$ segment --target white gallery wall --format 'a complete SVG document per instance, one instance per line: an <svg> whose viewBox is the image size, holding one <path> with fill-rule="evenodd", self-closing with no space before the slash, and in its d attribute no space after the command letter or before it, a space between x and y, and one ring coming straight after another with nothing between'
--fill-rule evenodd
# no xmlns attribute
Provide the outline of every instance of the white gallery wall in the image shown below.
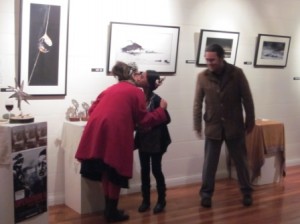
<svg viewBox="0 0 300 224"><path fill-rule="evenodd" d="M63 97L40 97L29 100L30 105L22 103L23 110L34 115L37 121L48 121L48 193L50 205L64 203L64 197L64 157L64 151L60 146L60 139L66 110L71 104L71 100L75 99L81 102L94 100L99 93L110 85L116 82L114 78L106 75L109 25L110 21L173 26L180 26L180 32L178 53L177 70L176 74L167 77L163 85L156 92L168 101L168 107L172 120L169 129L173 141L163 159L163 167L168 187L201 181L204 141L197 138L193 130L192 112L196 75L205 67L198 67L193 64L187 64L185 60L195 60L201 28L203 29L240 32L236 64L243 69L249 81L253 94L255 105L256 117L274 119L283 122L285 126L286 146L286 157L288 166L300 164L300 136L299 132L300 120L300 81L292 79L300 76L300 68L298 64L300 56L300 19L298 10L300 6L300 0L150 0L88 0L84 1L70 0L69 15L69 29L67 67L67 95ZM18 24L19 10L19 0L0 0L0 87L14 84L14 78L17 74L19 30L15 28ZM254 68L253 64L257 34L266 34L291 36L291 42L287 66L283 68ZM134 171L130 191L139 191L139 161L135 151ZM225 154L223 149L218 170L218 178L226 177ZM4 101L13 93L0 92L0 114L5 114ZM105 72L91 72L91 68L103 68ZM253 63L245 66L245 61ZM13 112L18 113L17 108Z"/></svg>

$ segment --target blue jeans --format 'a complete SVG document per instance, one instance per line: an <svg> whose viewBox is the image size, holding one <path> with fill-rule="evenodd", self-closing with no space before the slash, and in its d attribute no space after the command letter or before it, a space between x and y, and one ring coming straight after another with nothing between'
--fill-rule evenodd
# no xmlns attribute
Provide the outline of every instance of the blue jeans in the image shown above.
<svg viewBox="0 0 300 224"><path fill-rule="evenodd" d="M245 141L245 136L240 138L232 139L227 139L223 138L222 140L206 139L205 142L205 155L203 167L202 180L202 185L200 191L200 196L203 198L208 197L212 197L214 191L215 183L215 176L217 169L220 155L221 147L224 141L227 145L228 151L230 157L234 162L237 172L238 179L241 191L243 195L250 194L250 196L253 191L250 180L247 159L247 153Z"/></svg>

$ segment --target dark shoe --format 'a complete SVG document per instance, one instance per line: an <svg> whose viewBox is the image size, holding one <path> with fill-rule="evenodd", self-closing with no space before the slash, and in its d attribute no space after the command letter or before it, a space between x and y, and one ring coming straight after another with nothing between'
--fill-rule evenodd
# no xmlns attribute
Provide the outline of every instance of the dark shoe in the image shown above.
<svg viewBox="0 0 300 224"><path fill-rule="evenodd" d="M109 210L108 212L109 208L109 202L110 204L108 196L105 196L105 208L104 213L107 214L108 214ZM124 210L122 209L117 209L118 212L124 214Z"/></svg>
<svg viewBox="0 0 300 224"><path fill-rule="evenodd" d="M164 209L166 205L166 201L162 201L164 202L158 202L155 206L153 210L153 212L154 214L161 213Z"/></svg>
<svg viewBox="0 0 300 224"><path fill-rule="evenodd" d="M252 197L251 195L244 195L243 200L243 205L246 206L251 206L253 202Z"/></svg>
<svg viewBox="0 0 300 224"><path fill-rule="evenodd" d="M142 203L138 209L138 212L142 213L147 211L147 209L148 211L150 207L150 203L148 203L142 202Z"/></svg>
<svg viewBox="0 0 300 224"><path fill-rule="evenodd" d="M117 209L117 212L121 214L125 214L125 211L122 209ZM109 214L109 211L105 210L104 209L104 214L107 215Z"/></svg>
<svg viewBox="0 0 300 224"><path fill-rule="evenodd" d="M121 211L117 209L118 201L118 199L107 199L107 204L105 212L105 216L108 223L118 222L120 221L124 221L129 219L129 215L125 214L124 211Z"/></svg>
<svg viewBox="0 0 300 224"><path fill-rule="evenodd" d="M125 214L124 212L122 213L118 211L116 211L114 212L109 214L109 216L106 216L106 219L108 223L111 223L124 221L129 219L129 215Z"/></svg>
<svg viewBox="0 0 300 224"><path fill-rule="evenodd" d="M201 200L201 206L206 208L210 208L212 206L212 202L211 198L207 197L203 198Z"/></svg>

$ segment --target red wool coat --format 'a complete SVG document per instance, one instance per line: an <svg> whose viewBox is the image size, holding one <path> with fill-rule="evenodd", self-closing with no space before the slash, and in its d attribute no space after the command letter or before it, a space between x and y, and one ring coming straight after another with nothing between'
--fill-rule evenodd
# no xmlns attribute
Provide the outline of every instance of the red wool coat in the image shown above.
<svg viewBox="0 0 300 224"><path fill-rule="evenodd" d="M94 159L100 159L106 164L114 168L120 175L131 178L132 176L133 159L134 139L133 133L136 125L137 124L144 126L154 126L166 121L167 119L167 115L164 109L160 107L151 113L147 112L146 107L146 103L144 94L141 89L128 82L119 82L101 93L91 107L89 111L90 116L85 128L76 153L75 158L79 160Z"/></svg>

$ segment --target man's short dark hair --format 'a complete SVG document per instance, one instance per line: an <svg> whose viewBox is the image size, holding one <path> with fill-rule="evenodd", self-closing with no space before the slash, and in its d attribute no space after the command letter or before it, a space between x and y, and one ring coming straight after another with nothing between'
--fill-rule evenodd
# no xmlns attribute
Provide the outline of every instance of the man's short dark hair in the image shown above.
<svg viewBox="0 0 300 224"><path fill-rule="evenodd" d="M224 58L225 52L222 46L221 46L217 44L210 44L212 45L208 45L205 50L205 52L216 52L219 58Z"/></svg>

